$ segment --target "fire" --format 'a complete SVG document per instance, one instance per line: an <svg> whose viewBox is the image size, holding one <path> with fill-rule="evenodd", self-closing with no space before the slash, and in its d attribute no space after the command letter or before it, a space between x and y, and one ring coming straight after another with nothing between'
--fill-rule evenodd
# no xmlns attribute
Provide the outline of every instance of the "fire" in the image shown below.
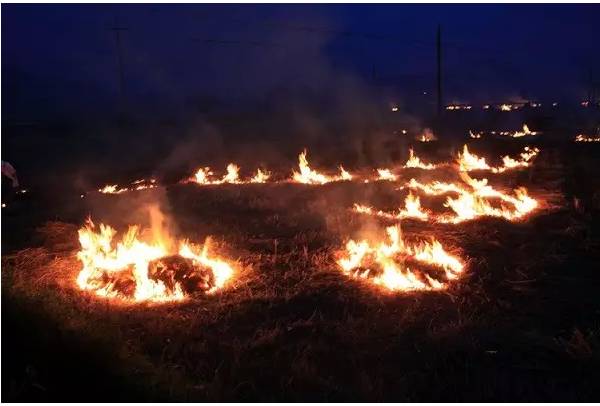
<svg viewBox="0 0 600 406"><path fill-rule="evenodd" d="M437 140L437 138L430 129L426 128L421 135L416 138L417 141L424 142L432 142Z"/></svg>
<svg viewBox="0 0 600 406"><path fill-rule="evenodd" d="M538 207L538 202L528 195L528 191L524 188L518 188L514 190L514 196L495 189L489 185L487 179L478 180L470 178L466 173L462 173L461 177L468 188L460 184L450 183L434 182L430 184L422 184L413 179L406 185L411 188L420 190L429 195L440 195L450 193L457 193L457 198L448 197L444 205L452 210L454 215L442 214L433 217L436 221L444 223L458 223L484 216L499 217L511 221L515 221L521 219ZM491 199L501 200L500 208L492 205ZM513 208L504 206L508 202Z"/></svg>
<svg viewBox="0 0 600 406"><path fill-rule="evenodd" d="M107 185L102 188L98 189L98 192L106 194L119 194L127 191L130 189L124 188L119 188L117 184L113 184L115 185Z"/></svg>
<svg viewBox="0 0 600 406"><path fill-rule="evenodd" d="M211 184L214 182L210 180L210 178L213 174L209 167L205 167L203 168L199 168L194 175L190 180L199 184Z"/></svg>
<svg viewBox="0 0 600 406"><path fill-rule="evenodd" d="M472 109L472 105L464 104L453 104L451 105L447 105L445 108L450 111L465 110L470 110Z"/></svg>
<svg viewBox="0 0 600 406"><path fill-rule="evenodd" d="M469 129L469 134L470 138L476 139L480 139L482 136L482 134L480 133L475 133L470 130Z"/></svg>
<svg viewBox="0 0 600 406"><path fill-rule="evenodd" d="M345 274L358 278L364 279L393 291L440 290L447 288L448 281L456 279L464 270L464 263L458 258L448 253L438 240L432 238L430 242L426 241L414 244L410 244L404 241L399 225L386 228L388 242L375 243L365 240L357 242L353 240L348 241L343 251L339 253L337 264ZM412 271L404 262L409 261L440 269L444 273L444 277L434 275L421 271Z"/></svg>
<svg viewBox="0 0 600 406"><path fill-rule="evenodd" d="M538 135L539 132L533 131L531 131L527 125L528 124L523 124L522 131L512 131L514 132L507 131L503 131L499 132L500 135L514 138L518 138L530 135L533 136Z"/></svg>
<svg viewBox="0 0 600 406"><path fill-rule="evenodd" d="M209 239L200 247L183 240L176 245L170 237L159 228L153 227L152 237L149 241L141 240L138 226L130 226L120 240L115 239L116 231L108 225L101 224L96 228L90 219L79 231L79 240L81 248L77 255L83 266L75 282L81 290L88 290L102 297L116 298L126 301L138 302L143 301L155 302L182 301L190 294L197 291L212 293L222 288L234 273L234 267L221 258L209 255Z"/></svg>
<svg viewBox="0 0 600 406"><path fill-rule="evenodd" d="M419 157L414 154L414 150L411 148L409 151L410 155L405 165L406 168L418 168L428 170L435 169L437 166L433 164L426 164L421 161Z"/></svg>
<svg viewBox="0 0 600 406"><path fill-rule="evenodd" d="M507 155L502 158L503 166L497 167L493 167L488 164L487 163L485 158L477 156L469 151L467 145L463 145L463 152L458 154L457 161L460 172L466 172L478 170L486 170L491 171L494 173L501 173L509 169L524 167L527 167L531 165L531 161L539 152L538 148L525 147L523 151L520 155L521 159L517 160Z"/></svg>
<svg viewBox="0 0 600 406"><path fill-rule="evenodd" d="M531 161L539 153L539 149L535 148L525 147L523 152L520 154L521 158L520 160L516 160L507 155L503 157L503 168L495 168L497 172L501 172L507 169L517 168L522 167L528 167L531 165Z"/></svg>
<svg viewBox="0 0 600 406"><path fill-rule="evenodd" d="M491 168L483 157L479 157L476 155L470 153L466 144L465 144L463 148L463 152L458 154L457 162L459 165L459 170L465 172L475 170L491 170Z"/></svg>
<svg viewBox="0 0 600 406"><path fill-rule="evenodd" d="M347 171L344 169L342 165L339 166L340 172L340 180L345 180L349 181L352 180L353 176Z"/></svg>
<svg viewBox="0 0 600 406"><path fill-rule="evenodd" d="M380 169L382 168L378 169L377 168L378 176L377 180L394 181L398 179L397 175L393 174L391 170L389 169Z"/></svg>
<svg viewBox="0 0 600 406"><path fill-rule="evenodd" d="M580 134L575 137L575 142L600 142L600 136L595 137L591 137L583 135L584 134Z"/></svg>
<svg viewBox="0 0 600 406"><path fill-rule="evenodd" d="M405 208L400 210L396 213L390 213L380 210L376 212L370 207L358 204L354 204L354 212L376 216L389 219L402 219L411 218L425 221L429 218L429 214L422 209L419 197L409 193L405 200Z"/></svg>
<svg viewBox="0 0 600 406"><path fill-rule="evenodd" d="M263 171L259 168L258 167L256 174L251 178L250 183L266 183L269 179L271 175L271 173L267 171Z"/></svg>
<svg viewBox="0 0 600 406"><path fill-rule="evenodd" d="M240 167L235 164L231 163L227 165L226 171L227 169L227 174L222 178L221 183L240 183L239 176L239 168Z"/></svg>
<svg viewBox="0 0 600 406"><path fill-rule="evenodd" d="M156 186L156 179L152 178L148 180L144 179L140 179L132 182L127 186L121 187L116 184L110 184L106 185L97 191L104 194L119 194L135 190L141 190L155 188Z"/></svg>
<svg viewBox="0 0 600 406"><path fill-rule="evenodd" d="M524 107L524 103L504 103L497 106L500 111L504 111L508 112L516 110L518 110L523 107Z"/></svg>
<svg viewBox="0 0 600 406"><path fill-rule="evenodd" d="M293 181L306 184L323 184L331 182L346 180L352 180L352 175L345 170L342 166L339 167L340 171L340 176L328 176L311 169L308 163L306 149L299 156L299 166L300 172L293 171Z"/></svg>
<svg viewBox="0 0 600 406"><path fill-rule="evenodd" d="M266 170L264 171L259 168L253 177L244 181L240 177L240 167L233 163L229 163L226 168L226 174L220 179L215 179L214 174L209 167L199 168L193 176L183 182L191 182L203 185L239 184L252 183L266 183L272 174Z"/></svg>

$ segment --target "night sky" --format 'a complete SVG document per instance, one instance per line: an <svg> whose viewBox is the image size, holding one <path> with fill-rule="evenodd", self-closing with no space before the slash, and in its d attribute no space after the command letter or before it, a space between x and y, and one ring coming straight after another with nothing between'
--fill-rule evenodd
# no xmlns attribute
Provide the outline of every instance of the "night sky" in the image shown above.
<svg viewBox="0 0 600 406"><path fill-rule="evenodd" d="M598 42L600 35L600 8L596 5L208 5L12 5L2 4L2 109L4 118L24 119L35 112L68 115L81 110L110 111L120 97L115 27L120 28L125 100L136 107L177 110L193 105L217 102L241 107L276 94L287 94L304 91L330 93L349 87L361 87L373 94L384 94L389 99L411 99L417 95L434 98L435 80L435 35L438 22L442 27L446 102L479 102L521 98L543 100L584 100L588 94L590 70L600 77L600 57Z"/></svg>

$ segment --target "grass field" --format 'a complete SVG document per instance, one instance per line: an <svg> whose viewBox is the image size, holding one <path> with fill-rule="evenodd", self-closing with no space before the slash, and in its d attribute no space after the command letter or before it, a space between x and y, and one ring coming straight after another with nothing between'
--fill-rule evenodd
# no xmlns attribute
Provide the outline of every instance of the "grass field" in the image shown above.
<svg viewBox="0 0 600 406"><path fill-rule="evenodd" d="M467 274L443 292L392 293L342 274L335 263L335 252L361 230L382 228L384 222L349 212L354 201L370 202L378 207L395 208L404 198L393 183L338 183L316 186L287 184L210 186L180 185L114 196L90 195L55 216L45 215L49 208L32 200L2 214L2 400L114 401L119 400L284 401L599 401L600 365L600 210L599 145L542 145L534 167L501 176L487 176L495 185L524 186L545 204L524 221L513 223L488 217L451 226L404 220L401 228L410 239L434 236L467 262ZM193 297L183 303L119 305L78 290L74 282L79 271L77 231L87 214L120 228L145 219L138 209L150 202L158 202L171 219L178 234L196 241L212 234L217 251L236 261L239 272L228 286L214 295ZM506 153L499 146L482 142L475 148L490 157ZM434 161L434 146L426 146L420 156ZM402 173L403 179L430 175L416 170Z"/></svg>

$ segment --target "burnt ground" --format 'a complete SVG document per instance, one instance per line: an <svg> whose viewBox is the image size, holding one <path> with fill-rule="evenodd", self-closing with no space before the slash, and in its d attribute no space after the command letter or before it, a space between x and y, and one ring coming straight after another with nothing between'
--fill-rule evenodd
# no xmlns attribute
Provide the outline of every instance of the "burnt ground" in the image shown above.
<svg viewBox="0 0 600 406"><path fill-rule="evenodd" d="M346 278L335 266L334 255L345 239L363 229L383 224L346 211L353 201L371 202L379 208L392 208L403 200L404 192L394 191L394 184L266 185L204 187L177 185L164 189L113 196L56 194L52 203L29 196L2 210L2 401L95 401L138 400L265 401L599 401L600 368L600 206L599 185L600 145L544 145L534 168L489 180L507 186L523 185L547 204L522 223L510 223L496 219L480 219L453 227L406 221L401 225L408 239L433 235L468 261L468 273L447 291L434 293L388 293L360 281ZM148 201L160 201L181 235L196 240L214 234L219 252L238 261L240 271L230 286L214 296L196 297L182 304L120 306L75 290L74 279L78 271L76 231L88 213L119 228L136 218L136 209Z"/></svg>

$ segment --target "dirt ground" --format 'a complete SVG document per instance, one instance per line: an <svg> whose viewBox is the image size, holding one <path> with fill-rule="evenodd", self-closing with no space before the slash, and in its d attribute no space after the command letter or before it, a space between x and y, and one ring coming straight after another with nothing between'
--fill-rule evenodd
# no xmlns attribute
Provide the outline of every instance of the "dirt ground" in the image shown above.
<svg viewBox="0 0 600 406"><path fill-rule="evenodd" d="M596 173L600 160L600 145L544 144L533 168L489 178L493 184L506 187L527 186L532 196L543 200L543 206L524 221L513 223L488 217L455 225L435 225L407 220L401 224L407 238L426 238L432 235L467 261L467 274L443 292L392 293L346 276L335 265L335 254L345 241L366 228L380 228L387 223L348 212L353 202L366 202L385 209L397 208L406 195L393 183L339 183L317 186L284 184L211 186L175 185L115 196L55 194L51 203L31 195L2 211L2 401L92 401L143 400L252 401L598 401L600 372L600 180ZM121 229L130 223L146 221L138 208L157 201L172 220L178 234L197 241L211 234L220 253L236 261L239 271L231 284L213 296L197 296L183 303L119 305L78 290L74 282L79 269L77 231L88 214ZM473 147L486 156L497 156L520 148L481 142ZM422 158L433 161L445 155L430 145L417 151ZM425 180L432 175L416 170L401 172L404 181L415 175Z"/></svg>

